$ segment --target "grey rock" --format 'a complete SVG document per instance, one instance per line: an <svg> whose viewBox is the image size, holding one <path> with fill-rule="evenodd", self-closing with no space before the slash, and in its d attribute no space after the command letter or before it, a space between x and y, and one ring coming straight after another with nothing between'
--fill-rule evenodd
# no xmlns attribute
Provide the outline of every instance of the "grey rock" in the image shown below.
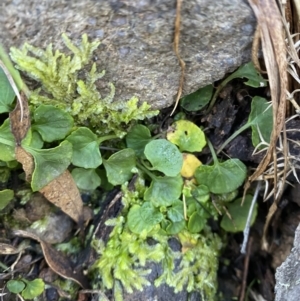
<svg viewBox="0 0 300 301"><path fill-rule="evenodd" d="M31 225L27 230L35 234L39 237L45 242L51 244L56 244L61 243L69 237L72 230L74 226L73 222L69 216L60 211L56 212L52 212L49 214L42 220Z"/></svg>
<svg viewBox="0 0 300 301"><path fill-rule="evenodd" d="M44 47L51 42L57 47L62 47L61 33L66 32L73 41L78 41L83 33L87 33L91 39L99 38L102 42L94 58L97 62L100 69L106 70L106 75L103 82L99 82L99 88L104 88L107 81L115 84L117 99L125 100L135 95L142 101L146 101L156 108L162 108L170 105L174 102L178 87L180 75L180 67L173 50L174 23L176 10L176 0L79 0L75 1L63 0L2 0L0 4L0 41L7 49L12 46L20 46L26 41L36 46ZM224 0L220 1L200 0L183 1L181 15L180 53L186 64L186 74L183 95L188 94L223 77L227 73L232 71L245 62L250 60L250 48L255 25L255 18L246 0Z"/></svg>
<svg viewBox="0 0 300 301"><path fill-rule="evenodd" d="M277 268L275 276L276 280L275 293L275 301L291 301L300 299L300 226L299 224L295 232L294 246L292 249L290 254L280 267Z"/></svg>

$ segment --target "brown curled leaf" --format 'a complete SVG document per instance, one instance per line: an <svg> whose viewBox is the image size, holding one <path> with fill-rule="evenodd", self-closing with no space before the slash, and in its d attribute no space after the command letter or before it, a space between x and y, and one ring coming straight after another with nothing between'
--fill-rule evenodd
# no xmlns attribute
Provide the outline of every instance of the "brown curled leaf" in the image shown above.
<svg viewBox="0 0 300 301"><path fill-rule="evenodd" d="M32 155L24 150L21 146L16 146L15 151L16 160L20 163L21 163L26 177L26 181L31 182L32 172L33 174L34 168L34 161Z"/></svg>
<svg viewBox="0 0 300 301"><path fill-rule="evenodd" d="M42 240L39 236L30 232L22 230L12 230L14 235L23 237L30 238L39 242L43 251L44 258L51 269L56 273L62 277L66 279L73 280L83 288L88 290L89 286L87 277L80 271L74 269L74 265L69 258L68 258L60 252L47 243Z"/></svg>
<svg viewBox="0 0 300 301"><path fill-rule="evenodd" d="M82 224L84 220L83 215L83 203L81 198L80 193L74 181L72 176L67 169L65 172L52 181L47 185L39 191L49 200L49 201L58 207L64 212L68 215L76 222L79 224Z"/></svg>
<svg viewBox="0 0 300 301"><path fill-rule="evenodd" d="M15 247L9 244L4 243L0 243L0 254L3 255L7 255L16 254L20 252L20 250L19 250Z"/></svg>
<svg viewBox="0 0 300 301"><path fill-rule="evenodd" d="M70 173L66 169L66 171L43 188L40 191L49 201L58 207L76 222L81 225L83 224L83 205L79 191ZM22 141L25 137L31 125L30 118L30 114L27 99L24 93L21 93L23 112L23 118L21 121L21 108L18 102L15 108L10 114L11 128L16 141L16 146L15 150L16 160L21 163L25 172L27 181L31 182L32 175L34 171L34 160L31 154L25 151L21 144Z"/></svg>
<svg viewBox="0 0 300 301"><path fill-rule="evenodd" d="M25 137L31 125L30 114L27 97L25 96L24 92L21 91L20 95L21 99L20 97L21 107L19 102L18 101L15 108L9 115L11 127L11 130L14 136L16 141L16 145L20 146L22 141ZM23 111L22 113L21 106L23 107Z"/></svg>
<svg viewBox="0 0 300 301"><path fill-rule="evenodd" d="M49 201L61 209L65 213L71 217L76 223L82 225L84 221L83 212L83 203L78 189L69 171L67 169L66 171L48 184L39 191L46 197L48 201ZM15 151L17 161L21 163L25 172L27 181L30 182L34 168L34 161L32 155L25 151L21 146L17 146Z"/></svg>

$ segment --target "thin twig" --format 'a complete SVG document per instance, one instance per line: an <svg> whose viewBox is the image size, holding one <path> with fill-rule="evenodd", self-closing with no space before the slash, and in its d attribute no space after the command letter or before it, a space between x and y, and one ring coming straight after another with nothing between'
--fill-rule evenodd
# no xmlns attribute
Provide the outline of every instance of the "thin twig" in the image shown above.
<svg viewBox="0 0 300 301"><path fill-rule="evenodd" d="M244 301L245 299L245 292L247 284L247 279L249 263L251 249L252 243L252 238L250 238L249 241L247 249L247 251L244 262L244 267L242 283L241 290L240 294L239 301Z"/></svg>
<svg viewBox="0 0 300 301"><path fill-rule="evenodd" d="M244 237L241 249L241 253L244 254L246 253L246 248L250 231L250 226L255 204L257 200L258 195L261 188L261 181L258 181L257 184L254 195L252 199L251 205L249 210L247 219L243 233L244 235Z"/></svg>
<svg viewBox="0 0 300 301"><path fill-rule="evenodd" d="M179 60L180 65L181 69L181 73L179 85L175 103L174 107L171 113L170 112L170 116L172 116L178 105L183 89L185 70L185 63L182 59L179 54L178 48L179 44L180 30L181 10L182 0L177 0L176 12L175 25L174 44L174 51L178 60Z"/></svg>

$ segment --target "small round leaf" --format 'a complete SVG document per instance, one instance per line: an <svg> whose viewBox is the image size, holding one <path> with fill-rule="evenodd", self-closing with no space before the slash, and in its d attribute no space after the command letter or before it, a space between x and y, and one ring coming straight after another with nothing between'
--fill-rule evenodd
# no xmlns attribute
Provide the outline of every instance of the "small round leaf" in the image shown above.
<svg viewBox="0 0 300 301"><path fill-rule="evenodd" d="M228 204L227 208L228 212L231 217L231 219L225 214L223 215L221 223L221 226L225 231L234 233L243 231L247 220L248 214L251 204L253 196L251 195L246 195L243 206L241 206L242 200L242 198L237 199L231 203ZM257 214L257 204L255 204L255 206L251 219L251 225L253 224L256 218Z"/></svg>
<svg viewBox="0 0 300 301"><path fill-rule="evenodd" d="M183 163L183 159L182 155L174 144L164 139L159 139L149 142L146 146L144 152L145 155L152 165L152 169L157 170L163 172L166 176L173 177L179 174Z"/></svg>
<svg viewBox="0 0 300 301"><path fill-rule="evenodd" d="M170 130L167 135L167 139L171 142L177 145L181 151L196 152L200 152L206 144L206 141L204 133L201 129L192 122L187 120L179 120L173 124Z"/></svg>
<svg viewBox="0 0 300 301"><path fill-rule="evenodd" d="M17 280L9 280L7 283L7 287L10 292L16 294L20 294L18 293L22 292L25 287L25 285L23 281Z"/></svg>
<svg viewBox="0 0 300 301"><path fill-rule="evenodd" d="M0 191L0 210L1 210L7 206L9 202L13 199L14 195L14 191L10 189L7 189Z"/></svg>
<svg viewBox="0 0 300 301"><path fill-rule="evenodd" d="M101 180L95 169L74 168L71 173L75 181L78 188L84 190L95 190L101 184Z"/></svg>
<svg viewBox="0 0 300 301"><path fill-rule="evenodd" d="M38 278L31 281L26 281L26 286L22 293L23 298L28 299L33 299L43 293L44 289L45 289L45 285L42 279Z"/></svg>
<svg viewBox="0 0 300 301"><path fill-rule="evenodd" d="M195 177L198 183L206 185L212 193L219 194L228 193L233 191L240 187L246 178L247 170L246 166L238 159L231 159L220 163L216 163L211 166L206 165L202 165L198 167L195 173Z"/></svg>
<svg viewBox="0 0 300 301"><path fill-rule="evenodd" d="M150 202L146 202L141 206L137 205L133 205L129 211L128 216L128 226L130 230L134 233L139 234L143 231L150 232L156 224L160 223L163 219L163 215L158 209L154 208L152 204Z"/></svg>

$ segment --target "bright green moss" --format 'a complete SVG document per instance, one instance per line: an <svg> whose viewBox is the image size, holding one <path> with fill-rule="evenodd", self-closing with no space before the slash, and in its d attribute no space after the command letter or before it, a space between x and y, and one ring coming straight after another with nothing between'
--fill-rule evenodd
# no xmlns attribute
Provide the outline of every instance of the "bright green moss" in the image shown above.
<svg viewBox="0 0 300 301"><path fill-rule="evenodd" d="M21 49L11 48L10 54L18 69L26 73L35 80L41 83L41 87L32 92L29 100L31 105L36 107L43 103L58 106L71 114L74 118L75 123L78 125L88 126L98 134L103 135L113 133L120 137L124 136L129 125L135 120L141 120L156 115L159 111L151 111L149 105L145 102L138 108L138 100L135 96L126 102L114 100L115 90L113 84L109 83L111 91L106 97L102 97L96 87L95 82L104 76L105 70L98 74L95 62L92 66L89 72L85 72L84 78L78 74L89 64L93 52L99 45L100 41L89 42L86 34L82 36L82 42L77 48L64 33L62 37L66 46L70 49L73 55L66 55L58 50L54 51L51 44L44 50L25 44Z"/></svg>
<svg viewBox="0 0 300 301"><path fill-rule="evenodd" d="M181 252L175 251L170 247L168 242L171 236L169 235L158 225L148 233L135 234L130 231L127 224L127 219L128 211L132 205L143 202L141 195L138 191L133 192L129 191L125 185L123 185L123 202L124 208L121 215L118 218L107 221L107 225L114 226L109 239L105 246L102 241L96 240L93 241L93 246L99 254L99 258L93 266L93 270L96 274L101 276L102 283L105 289L113 289L116 283L121 283L124 289L130 293L135 289L141 290L146 286L150 284L146 277L151 271L146 268L146 263L150 261L160 263L162 267L162 274L155 280L154 285L159 286L164 283L174 288L175 293L186 289L189 292L196 291L200 292L203 300L210 301L215 300L217 289L218 256L222 245L219 237L211 232L210 228L206 227L200 234L192 234L185 230L181 231L176 237L180 242L182 246ZM157 242L150 245L148 242L149 238ZM179 266L175 268L175 260L180 260Z"/></svg>

